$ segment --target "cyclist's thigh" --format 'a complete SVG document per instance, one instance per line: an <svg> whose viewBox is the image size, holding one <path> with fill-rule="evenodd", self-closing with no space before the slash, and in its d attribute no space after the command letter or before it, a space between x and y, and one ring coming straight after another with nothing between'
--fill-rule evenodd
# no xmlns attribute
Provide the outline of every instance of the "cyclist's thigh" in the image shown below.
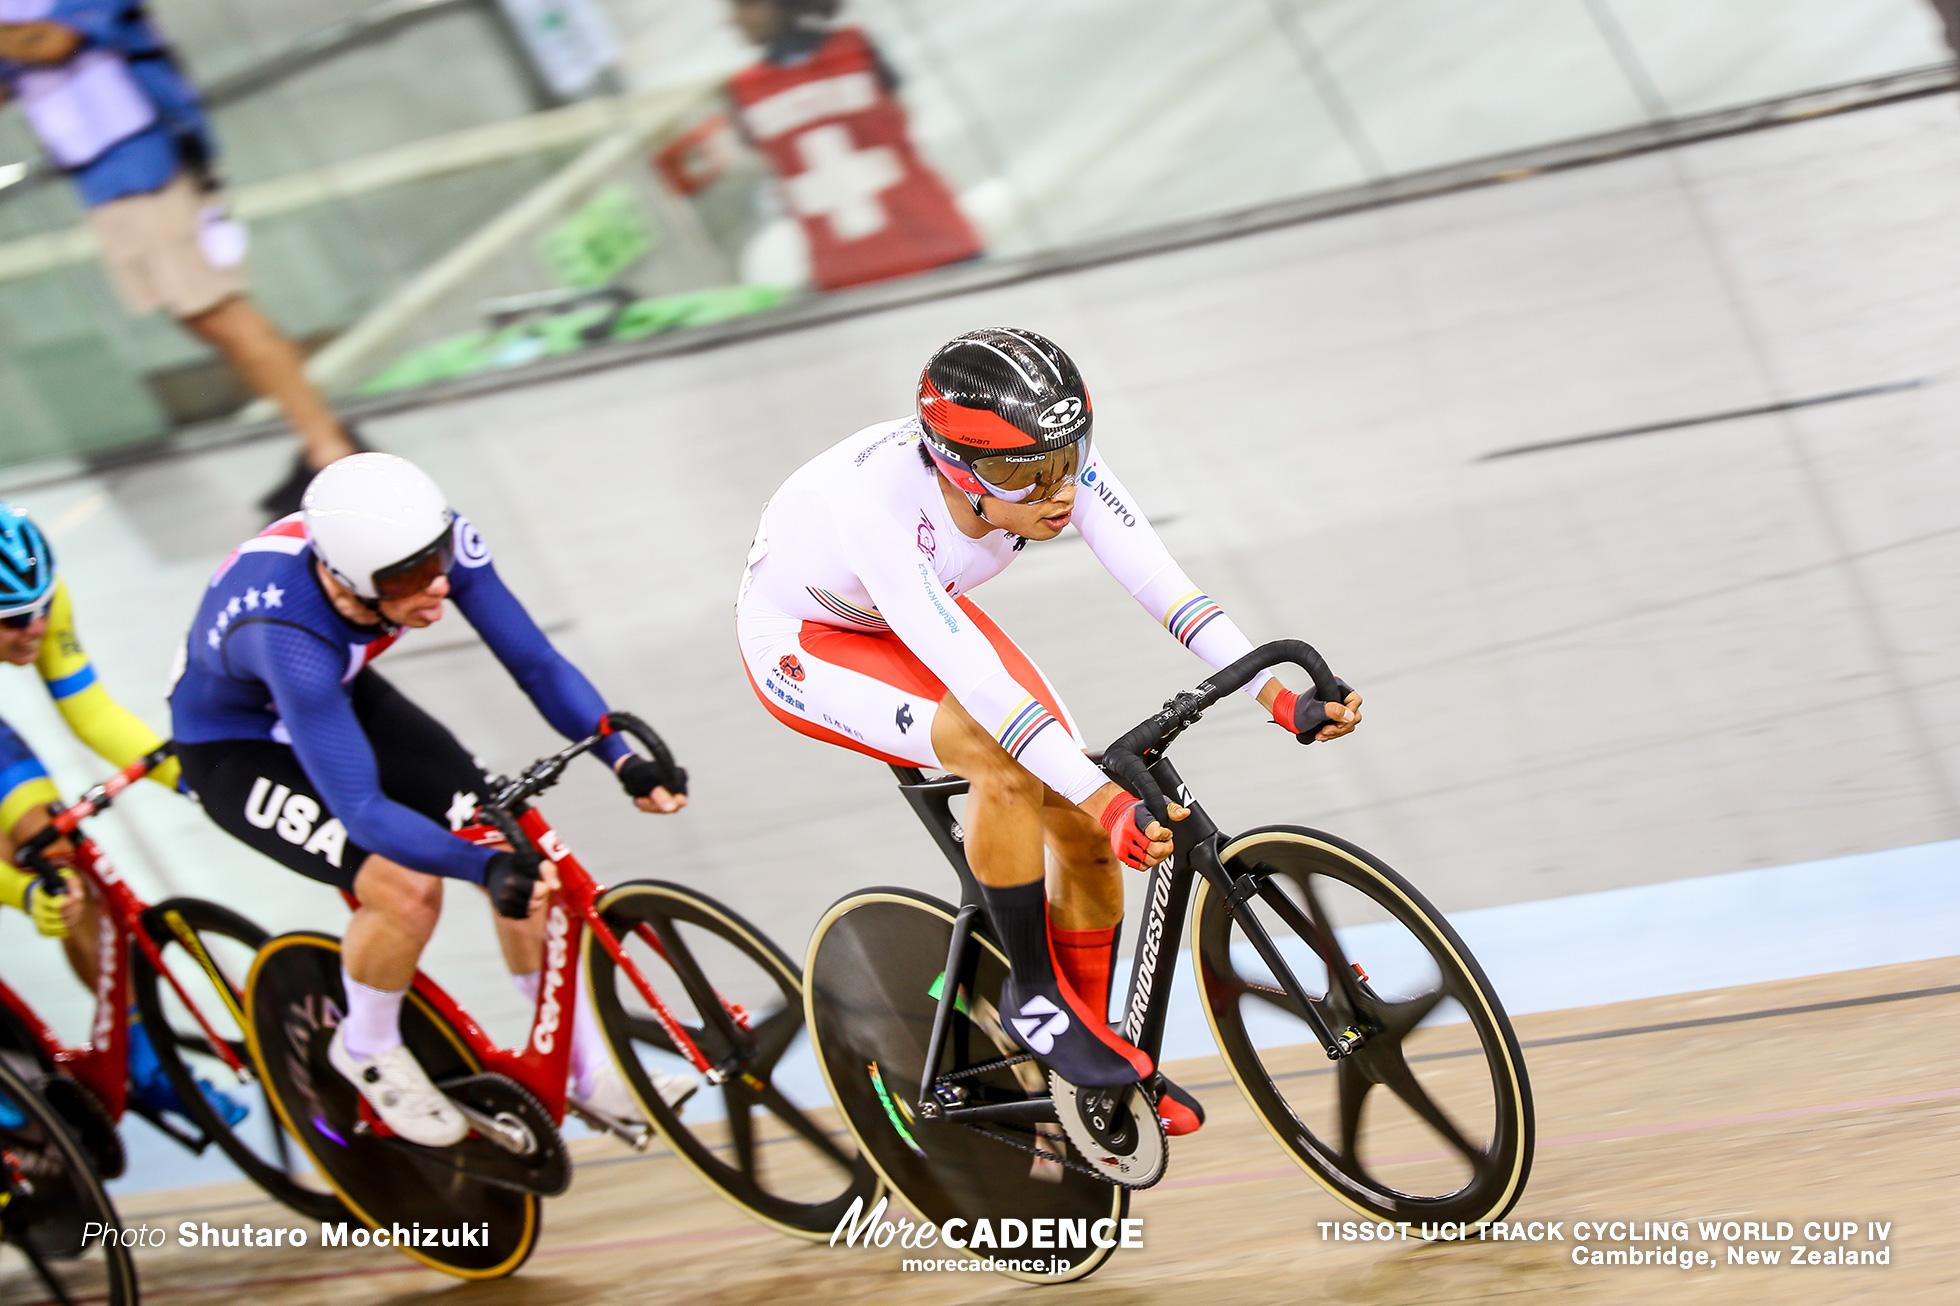
<svg viewBox="0 0 1960 1306"><path fill-rule="evenodd" d="M470 751L442 724L372 670L363 668L350 687L353 706L377 758L381 788L387 796L455 830L463 827L489 788L483 769Z"/></svg>
<svg viewBox="0 0 1960 1306"><path fill-rule="evenodd" d="M276 862L307 877L348 892L369 853L351 840L342 822L331 814L290 746L267 740L233 740L177 745L185 780L194 798L222 829Z"/></svg>
<svg viewBox="0 0 1960 1306"><path fill-rule="evenodd" d="M745 611L738 615L738 637L752 687L767 709L788 727L816 739L857 751L895 765L932 768L941 766L931 746L932 722L946 689L902 643L889 635L875 635L777 615L758 616Z"/></svg>

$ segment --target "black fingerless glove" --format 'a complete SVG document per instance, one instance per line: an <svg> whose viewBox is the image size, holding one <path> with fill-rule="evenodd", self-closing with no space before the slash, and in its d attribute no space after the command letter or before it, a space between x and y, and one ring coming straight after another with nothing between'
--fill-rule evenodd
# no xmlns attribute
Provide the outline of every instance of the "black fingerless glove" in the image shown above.
<svg viewBox="0 0 1960 1306"><path fill-rule="evenodd" d="M1296 694L1292 691L1282 690L1275 700L1273 710L1275 722L1295 734L1300 743L1309 744L1315 741L1318 730L1330 720L1326 711L1327 703L1308 694ZM1335 683L1339 697L1336 701L1344 703L1347 696L1354 692L1351 687L1337 677Z"/></svg>
<svg viewBox="0 0 1960 1306"><path fill-rule="evenodd" d="M541 858L533 851L527 848L521 852L499 851L493 854L486 868L484 885L498 914L511 919L523 919L528 916L534 888L540 878Z"/></svg>
<svg viewBox="0 0 1960 1306"><path fill-rule="evenodd" d="M625 791L636 799L650 796L656 788L663 787L676 796L687 794L687 772L677 764L667 767L636 754L630 754L620 765L616 773Z"/></svg>

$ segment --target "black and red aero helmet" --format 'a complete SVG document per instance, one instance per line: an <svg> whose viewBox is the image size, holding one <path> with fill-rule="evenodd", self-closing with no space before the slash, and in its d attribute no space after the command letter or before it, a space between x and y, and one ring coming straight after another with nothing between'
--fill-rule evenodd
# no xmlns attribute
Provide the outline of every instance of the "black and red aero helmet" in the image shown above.
<svg viewBox="0 0 1960 1306"><path fill-rule="evenodd" d="M918 382L917 405L927 451L948 479L968 494L982 495L1033 487L1040 469L1053 463L1055 454L1072 449L1085 462L1093 421L1090 398L1077 367L1063 350L1039 334L1015 328L984 328L965 333L940 348L928 361Z"/></svg>

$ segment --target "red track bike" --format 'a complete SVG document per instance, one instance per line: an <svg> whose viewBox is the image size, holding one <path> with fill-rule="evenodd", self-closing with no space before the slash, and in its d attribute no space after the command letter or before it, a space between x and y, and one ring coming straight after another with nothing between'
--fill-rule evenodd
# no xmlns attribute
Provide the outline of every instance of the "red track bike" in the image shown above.
<svg viewBox="0 0 1960 1306"><path fill-rule="evenodd" d="M244 1038L243 980L267 932L234 910L188 896L146 905L80 826L170 756L167 744L87 792L17 850L19 863L40 873L51 891L61 892L60 866L70 867L87 881L101 911L94 1013L88 1044L66 1047L15 989L0 982L0 1050L37 1064L43 1095L69 1120L105 1179L120 1175L126 1163L115 1125L132 1111L195 1154L215 1143L236 1166L273 1196L299 1213L318 1219L346 1218L338 1200L304 1173L305 1163L262 1095ZM186 1125L134 1099L128 1091L132 1046L129 1020L131 997ZM247 1107L235 1125L203 1089L212 1084ZM72 850L57 858L49 850L66 838Z"/></svg>
<svg viewBox="0 0 1960 1306"><path fill-rule="evenodd" d="M840 1130L830 1130L795 1103L775 1076L803 1029L802 974L782 951L734 912L680 885L643 879L607 888L582 866L530 799L557 782L568 763L617 729L663 761L672 762L659 738L635 717L613 712L599 732L535 763L514 780L502 781L459 836L485 845L534 846L555 868L559 887L547 899L545 968L532 1024L520 1048L502 1049L436 982L418 972L402 1010L402 1034L421 1065L472 1124L471 1135L451 1148L426 1148L396 1137L327 1060L327 1045L345 1010L338 939L315 931L282 934L263 949L247 983L251 1049L280 1114L353 1213L394 1246L396 1225L411 1236L398 1250L432 1267L471 1280L509 1275L527 1259L539 1234L542 1198L566 1191L572 1170L558 1128L568 1110L640 1150L651 1144L652 1130L610 1117L567 1095L574 1003L589 995L622 1075L651 1125L719 1192L758 1219L796 1237L826 1239L854 1199L875 1196L876 1175ZM653 1087L655 1073L692 1073L718 1090L723 1117L698 1093L685 1120Z"/></svg>

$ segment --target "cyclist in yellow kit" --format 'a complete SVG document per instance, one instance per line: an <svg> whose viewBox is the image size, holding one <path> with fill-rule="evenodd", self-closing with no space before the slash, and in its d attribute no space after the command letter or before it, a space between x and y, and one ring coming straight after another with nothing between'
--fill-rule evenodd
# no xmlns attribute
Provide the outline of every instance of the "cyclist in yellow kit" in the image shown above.
<svg viewBox="0 0 1960 1306"><path fill-rule="evenodd" d="M52 547L27 515L0 501L0 662L35 666L71 730L98 755L118 770L158 748L163 741L143 720L114 700L102 685L76 630L72 599L56 573ZM93 987L97 968L98 906L80 879L64 872L68 893L48 894L32 872L13 866L14 849L49 824L59 792L41 762L21 737L0 719L0 902L24 911L43 935L62 939L70 965L84 984ZM139 1104L182 1114L182 1104L167 1082L142 1026L132 1018L130 1056L131 1089ZM232 1123L242 1117L245 1110L208 1085L205 1092ZM180 767L173 757L148 777L175 790Z"/></svg>

